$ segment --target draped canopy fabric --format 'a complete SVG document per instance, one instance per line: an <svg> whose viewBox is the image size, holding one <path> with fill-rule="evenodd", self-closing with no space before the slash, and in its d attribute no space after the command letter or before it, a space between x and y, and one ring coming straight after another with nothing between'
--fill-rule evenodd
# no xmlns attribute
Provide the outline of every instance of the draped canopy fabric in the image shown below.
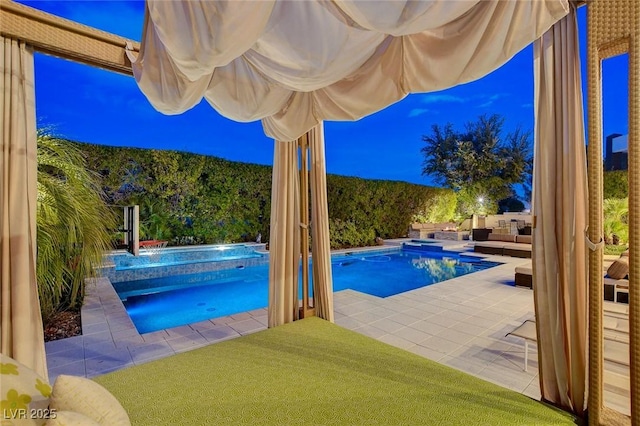
<svg viewBox="0 0 640 426"><path fill-rule="evenodd" d="M274 162L272 178L272 195L270 237L268 314L268 326L273 327L299 319L298 303L299 297L298 292L300 248L300 198L298 163L298 143L282 143L276 141L274 145Z"/></svg>
<svg viewBox="0 0 640 426"><path fill-rule="evenodd" d="M37 194L37 151L35 109L34 60L33 49L22 42L0 36L0 130L0 218L0 352L11 357L37 372L41 377L48 378L44 341L44 335L36 279L36 216Z"/></svg>
<svg viewBox="0 0 640 426"><path fill-rule="evenodd" d="M533 211L538 223L533 232L534 243L532 255L535 305L539 348L538 354L539 362L540 387L542 398L582 416L586 400L587 311L587 248L585 234L587 223L588 194L578 34L576 11L573 7L571 13L556 24L534 44L536 125L535 135Z"/></svg>
<svg viewBox="0 0 640 426"><path fill-rule="evenodd" d="M135 77L141 90L157 110L169 114L181 113L205 99L221 114L236 121L262 120L265 133L278 141L294 141L324 120L354 120L381 109L410 93L435 91L480 78L507 62L513 55L538 38L569 13L568 0L398 0L394 1L362 0L288 0L258 1L186 0L180 1L148 0L140 54L129 52ZM297 314L297 283L299 211L295 210L297 186L296 143L275 143L271 238L269 326L294 320ZM541 343L546 373L556 367L562 371L557 377L547 373L542 388L546 398L581 413L584 393L582 322L580 316L567 318L560 313L544 312L550 319L540 326L547 330L557 324L566 325L563 336L544 334ZM571 268L548 266L544 253L543 243L536 247L537 272L544 272L537 280L536 308L553 306L554 294L571 308L581 302L580 289L562 287L580 274L580 263ZM579 231L581 213L568 207L573 223L556 223L552 212L534 238L557 243L558 254L580 256L580 250L571 250L572 238L557 240L556 235L572 225ZM561 139L562 129L553 127L546 141L539 136L537 149L554 154L571 142L577 143L579 126L573 109L569 115L576 132L569 141ZM554 87L545 86L537 98L545 126L562 116L542 101L556 102ZM330 274L325 274L318 308L329 320L332 312L330 295ZM328 247L328 228L316 223L313 244ZM566 168L562 167L540 175L537 184L550 182ZM552 346L579 343L565 364L562 351ZM317 193L313 201L318 215L326 215L326 200ZM553 387L568 376L571 389ZM559 284L552 275L563 273ZM552 71L555 63L544 63ZM582 187L566 193L578 194Z"/></svg>
<svg viewBox="0 0 640 426"><path fill-rule="evenodd" d="M273 0L246 1L238 0L197 0L181 1L147 0L147 13L140 54L136 57L130 52L134 74L139 86L156 109L167 114L178 114L196 105L204 98L221 114L236 121L251 121L262 119L265 133L275 139L285 141L295 140L323 120L354 120L379 110L413 92L427 92L442 89L477 79L497 68L519 51L541 35L568 12L568 0L522 0L514 1L480 0L365 1Z"/></svg>

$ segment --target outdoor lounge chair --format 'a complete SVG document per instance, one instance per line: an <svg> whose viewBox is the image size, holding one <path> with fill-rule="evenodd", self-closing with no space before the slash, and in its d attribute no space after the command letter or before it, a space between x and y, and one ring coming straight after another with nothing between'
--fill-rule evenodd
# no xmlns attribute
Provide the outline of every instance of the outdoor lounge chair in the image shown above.
<svg viewBox="0 0 640 426"><path fill-rule="evenodd" d="M531 258L531 252L532 248L531 243L531 236L504 234L500 234L490 233L487 241L478 242L474 244L474 251L477 252L487 254L501 255L524 258Z"/></svg>
<svg viewBox="0 0 640 426"><path fill-rule="evenodd" d="M628 313L626 314L610 304L605 304L604 311L604 326L605 330L604 337L604 360L619 366L629 367L630 363L629 356L629 338ZM524 339L525 346L524 351L524 363L523 370L528 372L528 352L530 343L537 343L537 337L536 324L535 320L528 319L514 330L504 336L515 336Z"/></svg>
<svg viewBox="0 0 640 426"><path fill-rule="evenodd" d="M629 283L628 279L616 279L606 276L605 275L604 280L603 297L605 301L608 301L627 304L629 303ZM514 280L516 286L532 289L533 287L532 272L532 263L526 263L516 267Z"/></svg>
<svg viewBox="0 0 640 426"><path fill-rule="evenodd" d="M532 273L532 267L531 262L523 265L517 266L515 269L515 285L521 287L532 289L533 288Z"/></svg>
<svg viewBox="0 0 640 426"><path fill-rule="evenodd" d="M534 320L526 320L523 324L511 332L507 333L506 336L510 336L510 335L518 337L523 338L525 343L524 356L524 366L523 368L525 372L528 371L528 355L529 343L537 343L536 325Z"/></svg>

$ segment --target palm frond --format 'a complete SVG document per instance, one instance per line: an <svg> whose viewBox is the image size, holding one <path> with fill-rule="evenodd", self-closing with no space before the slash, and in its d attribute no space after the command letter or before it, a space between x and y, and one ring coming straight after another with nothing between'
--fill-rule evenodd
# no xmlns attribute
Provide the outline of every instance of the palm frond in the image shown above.
<svg viewBox="0 0 640 426"><path fill-rule="evenodd" d="M110 245L110 230L115 227L116 220L113 211L107 207L97 179L97 175L86 169L82 154L73 143L53 136L43 131L38 131L38 171L37 228L38 232L37 247L37 277L44 322L57 311L69 307L80 307L84 293L84 279L94 275L94 267L100 263L104 252Z"/></svg>

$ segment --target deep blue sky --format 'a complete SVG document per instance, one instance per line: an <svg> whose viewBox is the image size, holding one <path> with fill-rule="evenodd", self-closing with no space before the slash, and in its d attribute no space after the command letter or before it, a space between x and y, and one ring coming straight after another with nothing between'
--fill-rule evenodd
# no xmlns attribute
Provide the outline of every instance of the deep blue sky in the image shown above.
<svg viewBox="0 0 640 426"><path fill-rule="evenodd" d="M52 127L58 135L74 140L105 145L173 149L217 156L232 160L272 165L274 142L264 135L260 123L236 123L221 116L205 102L180 116L165 116L153 109L139 90L133 78L43 55L36 54L36 108L39 125ZM451 123L458 128L484 113L497 113L506 117L505 132L512 131L517 125L533 131L533 53L530 45L495 72L480 80L435 93L412 95L384 110L355 122L325 122L327 168L329 173L373 178L399 180L422 184L433 184L433 180L421 175L421 136L430 132L431 125ZM141 40L144 5L143 1L20 1L32 7L135 40ZM627 110L628 100L627 92L628 70L625 57L606 60L603 70L604 80L604 134L628 132ZM581 34L583 72L586 61L585 8L581 8L579 15Z"/></svg>

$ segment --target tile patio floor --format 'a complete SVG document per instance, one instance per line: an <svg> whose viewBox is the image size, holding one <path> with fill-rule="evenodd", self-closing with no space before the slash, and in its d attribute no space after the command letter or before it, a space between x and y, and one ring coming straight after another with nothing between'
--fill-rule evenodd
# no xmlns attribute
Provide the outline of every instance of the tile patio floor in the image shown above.
<svg viewBox="0 0 640 426"><path fill-rule="evenodd" d="M499 256L482 256L505 264L500 266L386 298L380 298L350 290L334 293L335 322L339 325L537 399L540 399L536 345L529 345L528 373L524 371L524 343L522 339L506 335L527 320L534 318L532 290L514 287L514 267L528 260ZM46 343L47 358L51 383L60 373L91 377L265 329L267 322L267 308L141 335L136 330L108 279L99 277L90 284L82 311L83 335ZM605 389L605 404L625 414L629 413L628 400Z"/></svg>

